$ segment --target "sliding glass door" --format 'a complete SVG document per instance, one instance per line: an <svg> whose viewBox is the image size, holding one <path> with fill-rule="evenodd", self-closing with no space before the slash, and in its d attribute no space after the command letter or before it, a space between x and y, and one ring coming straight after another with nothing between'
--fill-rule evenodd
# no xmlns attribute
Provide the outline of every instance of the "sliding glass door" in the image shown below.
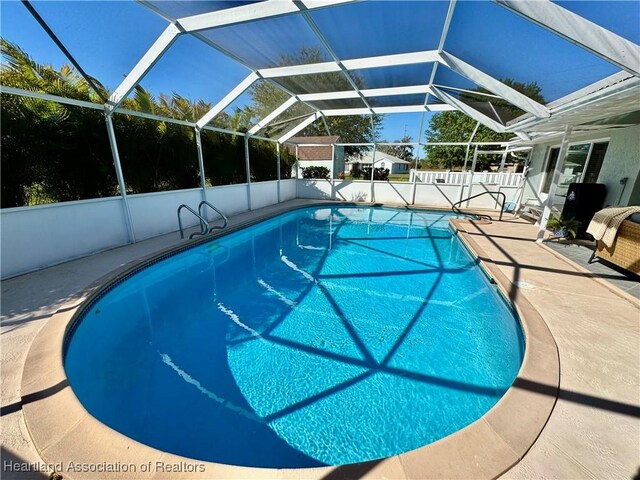
<svg viewBox="0 0 640 480"><path fill-rule="evenodd" d="M567 193L568 188L571 183L596 183L606 152L608 146L608 142L604 142L575 144L570 146L559 178L558 185L555 195L558 197L565 197ZM558 161L559 147L552 147L549 152L545 168L544 178L541 187L540 194L548 194L553 178L553 174Z"/></svg>

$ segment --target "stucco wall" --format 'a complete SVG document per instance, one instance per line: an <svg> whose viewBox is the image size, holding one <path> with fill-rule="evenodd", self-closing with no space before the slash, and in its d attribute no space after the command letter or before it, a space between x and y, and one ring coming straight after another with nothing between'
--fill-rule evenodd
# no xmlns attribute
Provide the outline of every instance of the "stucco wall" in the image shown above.
<svg viewBox="0 0 640 480"><path fill-rule="evenodd" d="M622 188L619 182L624 176L629 178L620 203L623 205L637 203L639 194L634 193L639 189L638 185L640 181L640 126L634 126L623 129L598 131L586 133L575 134L570 137L570 143L576 142L609 139L609 143L601 171L598 178L598 183L604 183L607 187L607 196L605 200L605 205L617 204ZM535 145L532 152L532 158L523 196L523 201L537 198L539 188L544 177L543 170L548 150L552 147L559 146L561 139L557 137L554 141Z"/></svg>
<svg viewBox="0 0 640 480"><path fill-rule="evenodd" d="M607 194L605 205L617 204L622 192L620 204L625 205L630 204L630 200L635 187L640 181L639 177L640 171L640 126L617 130L612 132L610 142L598 180L599 183L604 183L607 187ZM619 182L622 177L628 177L628 181L623 193Z"/></svg>

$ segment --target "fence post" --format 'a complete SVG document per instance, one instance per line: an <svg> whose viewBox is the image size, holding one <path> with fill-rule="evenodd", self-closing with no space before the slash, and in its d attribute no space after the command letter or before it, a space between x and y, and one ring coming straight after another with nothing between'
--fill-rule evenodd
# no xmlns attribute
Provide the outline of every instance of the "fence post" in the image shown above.
<svg viewBox="0 0 640 480"><path fill-rule="evenodd" d="M111 114L105 112L105 117L108 136L113 158L118 183L123 203L123 207L125 222L131 244L136 242L130 209L126 192L126 187L123 174L118 150L115 133L112 121Z"/></svg>

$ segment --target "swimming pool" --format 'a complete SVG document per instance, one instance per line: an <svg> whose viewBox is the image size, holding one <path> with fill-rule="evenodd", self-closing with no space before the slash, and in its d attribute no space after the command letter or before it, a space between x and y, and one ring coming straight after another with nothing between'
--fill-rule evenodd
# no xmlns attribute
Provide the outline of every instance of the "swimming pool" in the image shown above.
<svg viewBox="0 0 640 480"><path fill-rule="evenodd" d="M518 321L448 227L449 215L439 212L398 210L385 208L325 207L299 209L193 248L148 267L118 284L85 310L67 344L65 367L73 391L91 414L119 432L158 449L202 460L259 467L304 467L350 463L388 456L425 445L469 425L492 407L512 383L520 367L524 346Z"/></svg>

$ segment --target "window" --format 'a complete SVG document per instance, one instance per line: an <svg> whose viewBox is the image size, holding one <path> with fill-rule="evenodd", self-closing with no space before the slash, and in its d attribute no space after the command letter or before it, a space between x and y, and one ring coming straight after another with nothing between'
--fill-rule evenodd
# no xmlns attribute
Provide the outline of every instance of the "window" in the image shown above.
<svg viewBox="0 0 640 480"><path fill-rule="evenodd" d="M561 196L565 196L571 183L596 183L607 150L608 142L599 142L597 143L586 143L571 145L566 156L563 168L560 173L556 195ZM550 149L547 162L545 169L545 175L541 190L541 193L548 193L553 179L553 174L558 161L559 147L555 147Z"/></svg>
<svg viewBox="0 0 640 480"><path fill-rule="evenodd" d="M599 175L608 146L608 142L602 142L594 144L584 176L583 181L585 183L596 183Z"/></svg>

